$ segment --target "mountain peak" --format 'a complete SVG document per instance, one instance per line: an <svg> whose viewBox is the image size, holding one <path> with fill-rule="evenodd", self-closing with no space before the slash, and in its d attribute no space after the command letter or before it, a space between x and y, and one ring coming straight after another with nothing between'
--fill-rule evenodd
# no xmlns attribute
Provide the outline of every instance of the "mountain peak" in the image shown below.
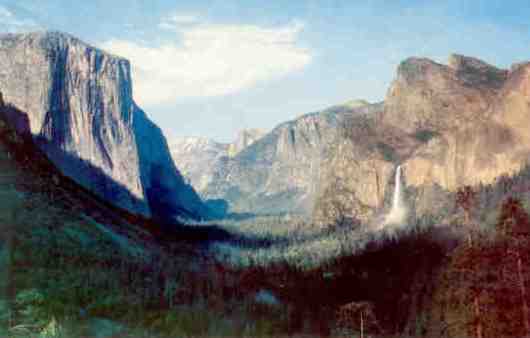
<svg viewBox="0 0 530 338"><path fill-rule="evenodd" d="M75 37L67 33L62 32L58 31L32 31L34 32L18 33L10 33L0 34L0 41L3 43L13 43L23 41L29 41L44 42L47 46L54 45L52 46L71 44L80 44L84 45L89 46L89 45Z"/></svg>
<svg viewBox="0 0 530 338"><path fill-rule="evenodd" d="M419 80L433 80L436 74L440 75L447 79L451 78L462 81L465 85L472 86L482 86L496 88L501 87L508 75L508 71L494 66L483 61L477 58L456 54L451 54L446 65L438 63L430 59L426 58L411 57L402 62L398 68L398 80L403 80L407 82L413 82Z"/></svg>
<svg viewBox="0 0 530 338"><path fill-rule="evenodd" d="M463 69L472 69L476 70L489 69L494 69L499 70L498 68L484 61L477 58L454 53L449 56L448 61L448 66L453 69L457 71Z"/></svg>
<svg viewBox="0 0 530 338"><path fill-rule="evenodd" d="M23 33L8 33L0 34L0 48L9 48L25 42L29 46L51 50L64 49L68 46L75 46L81 49L85 49L96 54L103 55L124 63L129 64L128 60L120 56L115 55L92 45L68 33L50 30L44 30L40 31L36 31Z"/></svg>
<svg viewBox="0 0 530 338"><path fill-rule="evenodd" d="M244 129L239 132L234 142L229 146L228 155L231 157L233 157L262 137L267 133L264 129L251 128L249 129Z"/></svg>
<svg viewBox="0 0 530 338"><path fill-rule="evenodd" d="M448 67L438 63L430 59L426 58L411 57L406 59L399 64L397 71L397 76L396 80L401 82L410 83L420 80L425 79L427 75L437 73L443 73L448 71Z"/></svg>
<svg viewBox="0 0 530 338"><path fill-rule="evenodd" d="M506 80L508 75L508 71L503 69L498 68L479 59L471 57L456 54L452 54L449 58L448 67L455 71L456 75L468 85L475 86L484 86L496 88L500 88Z"/></svg>
<svg viewBox="0 0 530 338"><path fill-rule="evenodd" d="M132 82L129 62L92 46L66 33L49 31L20 34L10 34L0 35L0 88L5 103L17 108L28 117L32 134L41 148L62 172L106 200L133 213L170 219L176 216L199 218L207 213L206 207L192 188L186 184L173 163L165 138L160 130L134 102L132 94ZM167 196L159 196L162 191Z"/></svg>
<svg viewBox="0 0 530 338"><path fill-rule="evenodd" d="M222 151L228 148L228 145L214 141L214 140L205 137L195 136L188 136L184 137L175 137L169 142L169 146L172 153L178 154L180 152L190 152L192 153L198 149L202 151L213 151L217 152Z"/></svg>

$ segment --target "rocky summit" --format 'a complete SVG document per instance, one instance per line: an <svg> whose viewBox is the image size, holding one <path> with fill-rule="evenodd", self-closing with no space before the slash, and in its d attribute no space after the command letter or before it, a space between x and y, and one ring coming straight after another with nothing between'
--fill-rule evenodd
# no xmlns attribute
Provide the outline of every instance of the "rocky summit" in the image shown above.
<svg viewBox="0 0 530 338"><path fill-rule="evenodd" d="M466 185L492 184L501 176L515 174L526 165L530 154L530 138L526 129L530 122L529 94L530 64L525 63L513 65L510 70L499 69L475 58L452 54L447 65L440 64L428 59L410 58L401 63L384 103L370 116L353 117L347 121L346 130L336 141L324 168L320 183L322 188L319 197L320 204L315 210L315 215L328 220L340 213L362 218L373 216L375 211L387 204L394 173L398 165L402 166L405 185L416 193L411 194L409 204L413 205L417 214L428 213L432 206L434 192L438 190L454 191Z"/></svg>
<svg viewBox="0 0 530 338"><path fill-rule="evenodd" d="M172 161L165 138L160 130L134 102L130 66L127 60L106 53L66 34L53 32L23 34L6 34L0 36L0 91L6 103L26 113L30 122L29 130L40 147L61 171L105 199L124 209L147 216L170 217L177 216L199 218L207 215L207 209L191 186L187 185Z"/></svg>

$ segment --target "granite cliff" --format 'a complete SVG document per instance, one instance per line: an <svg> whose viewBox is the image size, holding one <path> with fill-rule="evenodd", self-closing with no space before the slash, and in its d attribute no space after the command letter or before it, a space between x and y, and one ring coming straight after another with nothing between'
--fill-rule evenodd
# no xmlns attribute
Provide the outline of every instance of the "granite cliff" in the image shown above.
<svg viewBox="0 0 530 338"><path fill-rule="evenodd" d="M208 211L192 187L186 184L172 161L165 138L160 130L134 102L129 62L88 45L77 39L66 34L53 32L0 35L0 88L4 102L28 114L31 134L39 146L62 172L105 199L124 209L147 216L170 218L177 216L200 218L206 216Z"/></svg>
<svg viewBox="0 0 530 338"><path fill-rule="evenodd" d="M339 126L347 116L366 115L378 108L379 104L371 105L361 101L353 101L321 111L304 115L294 120L281 124L268 133L247 145L243 146L234 156L230 151L234 146L229 146L228 154L221 156L216 155L212 167L202 172L202 179L196 179L194 184L205 199L225 199L230 205L230 211L239 213L266 214L294 213L310 215L318 189L318 180L322 159L335 137ZM202 165L197 165L195 172L199 172ZM177 165L181 165L178 158L174 155ZM192 162L197 163L195 158Z"/></svg>
<svg viewBox="0 0 530 338"><path fill-rule="evenodd" d="M318 219L328 222L340 217L354 217L366 219L389 207L395 172L398 165L402 166L403 181L415 215L428 213L440 191L451 192L465 185L491 184L500 176L515 174L525 165L530 154L530 137L525 129L530 121L529 94L530 63L515 64L510 70L500 69L475 58L452 54L447 65L423 58L409 58L400 64L384 102L373 105L363 101L352 101L320 112L304 115L297 119L282 124L250 145L242 148L235 156L226 156L226 145L220 150L199 152L209 155L191 170L193 183L205 198L221 198L228 201L232 211L254 213L312 213ZM206 162L213 164L204 171Z"/></svg>
<svg viewBox="0 0 530 338"><path fill-rule="evenodd" d="M389 188L393 183L392 177L398 164L402 165L403 181L410 192L408 204L413 205L416 215L429 213L437 191L453 191L465 185L490 184L503 175L514 175L527 163L530 153L530 137L526 129L530 122L530 63L516 64L509 70L499 69L475 58L452 54L446 66L427 59L411 58L404 61L398 68L397 75L389 90L384 104L369 117L355 117L346 121L326 163L320 182L322 188L315 214L319 218L328 221L342 213L352 217L368 218L381 208L388 206Z"/></svg>

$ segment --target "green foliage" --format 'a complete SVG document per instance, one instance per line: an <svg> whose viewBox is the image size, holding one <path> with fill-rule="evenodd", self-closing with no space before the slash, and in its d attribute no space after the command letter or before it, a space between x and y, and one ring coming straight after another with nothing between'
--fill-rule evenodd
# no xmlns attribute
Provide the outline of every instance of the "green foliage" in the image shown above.
<svg viewBox="0 0 530 338"><path fill-rule="evenodd" d="M420 334L439 326L438 334L450 332L453 336L466 337L473 315L469 308L471 291L479 284L481 293L478 299L485 309L483 321L488 334L495 336L508 332L510 322L521 323L520 304L512 284L499 283L499 271L514 264L499 249L499 243L488 240L471 250L461 247L450 253L447 261L440 264L439 233L434 227L452 217L451 207L434 205L432 217L421 220L419 227L410 226L396 231L373 231L369 224L316 225L295 217L265 217L239 222L226 221L219 225L231 234L230 241L213 243L207 258L202 251L185 243L165 243L166 247L142 239L150 236L129 224L113 229L114 219L108 224L82 212L84 206L62 186L57 187L46 178L35 177L13 164L0 145L0 169L12 176L7 182L16 188L3 190L2 199L13 203L1 203L0 221L17 230L10 251L1 253L12 269L4 287L13 289L13 294L0 302L0 336L67 337L93 336L95 330L110 330L123 337L191 337L204 336L259 337L283 335L294 320L301 323L297 330L305 331L304 323L333 322L327 315L345 299L370 298L376 305L377 314L397 331L410 315L414 323L414 334ZM471 206L463 205L475 219L490 224L487 228L492 232L498 212L492 205L505 196L495 190L482 187L477 194L475 206L481 211L472 215ZM260 304L252 297L263 286L280 297L280 305ZM387 160L396 161L397 153L391 146L381 143L376 145ZM434 134L422 130L415 136L422 142L430 141ZM497 295L503 295L511 307L506 311L499 311L502 298ZM407 313L412 304L419 304L417 314ZM462 273L471 266L476 268L472 274ZM510 185L502 183L502 191L509 191ZM20 190L21 182L32 187ZM415 282L418 289L409 289ZM334 294L337 289L346 294Z"/></svg>
<svg viewBox="0 0 530 338"><path fill-rule="evenodd" d="M423 143L427 143L428 142L432 139L438 136L438 133L434 131L426 129L420 129L415 132L414 137L418 140Z"/></svg>
<svg viewBox="0 0 530 338"><path fill-rule="evenodd" d="M398 159L398 155L394 148L391 146L383 142L377 142L376 147L386 161L391 162L396 162Z"/></svg>

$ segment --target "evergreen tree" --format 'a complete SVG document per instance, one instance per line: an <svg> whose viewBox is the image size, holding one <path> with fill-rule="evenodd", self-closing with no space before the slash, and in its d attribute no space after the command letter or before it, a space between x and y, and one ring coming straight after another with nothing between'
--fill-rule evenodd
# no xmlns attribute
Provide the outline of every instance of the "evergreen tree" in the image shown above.
<svg viewBox="0 0 530 338"><path fill-rule="evenodd" d="M504 283L504 289L509 292L504 293L505 298L511 294L515 294L518 300L518 304L521 326L524 330L524 337L530 337L530 329L527 285L530 272L528 265L530 258L530 218L519 200L512 198L508 198L503 204L497 227L503 252L502 283ZM504 304L507 302L500 302L499 303Z"/></svg>

